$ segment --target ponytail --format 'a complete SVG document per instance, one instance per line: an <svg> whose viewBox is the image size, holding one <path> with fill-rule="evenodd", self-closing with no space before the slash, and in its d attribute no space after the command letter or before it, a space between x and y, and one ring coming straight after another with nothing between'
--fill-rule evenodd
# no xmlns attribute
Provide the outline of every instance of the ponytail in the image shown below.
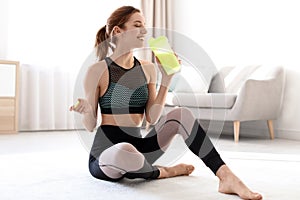
<svg viewBox="0 0 300 200"><path fill-rule="evenodd" d="M109 43L108 38L109 40L109 36L106 31L106 25L105 25L97 32L96 37L95 45L96 51L96 56L98 57L99 61L104 59L106 56L108 52Z"/></svg>
<svg viewBox="0 0 300 200"><path fill-rule="evenodd" d="M103 26L98 32L96 36L95 46L96 50L96 55L99 60L99 61L104 59L107 55L110 47L113 53L114 50L116 45L116 38L113 38L113 35L111 35L113 27L117 26L121 28L125 28L125 23L128 21L132 14L136 13L141 11L131 6L123 6L114 11L108 19L107 21L107 25Z"/></svg>

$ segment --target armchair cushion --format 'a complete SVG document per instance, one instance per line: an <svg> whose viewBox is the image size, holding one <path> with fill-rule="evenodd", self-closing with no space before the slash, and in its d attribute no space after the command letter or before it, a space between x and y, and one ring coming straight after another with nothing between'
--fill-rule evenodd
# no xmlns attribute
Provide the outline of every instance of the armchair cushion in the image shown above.
<svg viewBox="0 0 300 200"><path fill-rule="evenodd" d="M173 98L171 96L172 102L168 101L169 105L174 105L190 107L201 108L215 108L220 109L220 108L224 109L228 109L232 108L236 100L237 96L236 94L226 93L228 94L222 93L174 93L172 94ZM169 97L170 99L170 95L168 95Z"/></svg>

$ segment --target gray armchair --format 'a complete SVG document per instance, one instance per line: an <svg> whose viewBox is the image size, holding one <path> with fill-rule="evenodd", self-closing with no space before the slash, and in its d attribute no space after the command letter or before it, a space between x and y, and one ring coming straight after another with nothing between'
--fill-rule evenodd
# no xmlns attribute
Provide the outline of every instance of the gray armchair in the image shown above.
<svg viewBox="0 0 300 200"><path fill-rule="evenodd" d="M196 118L205 120L228 121L232 121L234 128L234 141L238 143L239 137L240 123L244 121L261 120L266 120L269 128L270 138L274 139L273 121L278 117L281 107L283 96L285 77L284 69L280 66L268 66L250 65L252 66L234 67L223 67L218 73L214 75L209 86L208 92L173 91L168 94L168 101L165 109L175 106L180 106L189 107L194 114ZM198 82L196 79L194 82L191 87L197 87ZM190 77L184 77L190 81L191 83Z"/></svg>

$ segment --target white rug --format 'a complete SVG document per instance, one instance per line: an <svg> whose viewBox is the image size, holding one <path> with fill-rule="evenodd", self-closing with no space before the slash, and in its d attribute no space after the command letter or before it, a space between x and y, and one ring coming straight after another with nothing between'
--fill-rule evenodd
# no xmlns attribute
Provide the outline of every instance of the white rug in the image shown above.
<svg viewBox="0 0 300 200"><path fill-rule="evenodd" d="M191 176L150 181L140 180L124 180L118 183L114 183L98 180L92 177L88 171L88 155L86 151L82 149L74 150L68 151L53 151L38 153L14 154L0 155L0 200L34 200L38 199L57 200L82 200L99 199L107 200L144 199L148 200L173 199L191 199L220 200L224 199L228 200L240 199L235 196L221 194L217 192L218 184L218 180L203 164L198 158L191 153L187 151L184 156L177 161L194 164L196 169ZM226 162L237 175L251 188L262 193L265 199L280 200L287 199L291 200L300 199L299 192L295 190L300 186L299 174L300 160L299 156L276 155L268 154L221 152Z"/></svg>

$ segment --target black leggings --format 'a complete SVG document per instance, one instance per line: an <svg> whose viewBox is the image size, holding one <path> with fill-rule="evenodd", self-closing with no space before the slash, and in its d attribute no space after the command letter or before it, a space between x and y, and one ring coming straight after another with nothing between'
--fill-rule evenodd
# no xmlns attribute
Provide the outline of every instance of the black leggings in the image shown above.
<svg viewBox="0 0 300 200"><path fill-rule="evenodd" d="M133 178L156 179L159 175L159 169L155 166L151 165L166 151L162 150L169 145L169 142L175 134L181 134L190 150L200 158L211 171L215 174L220 167L225 164L197 120L194 120L193 124L190 128L186 127L187 124L171 117L160 121L157 126L150 130L150 132L143 138L141 134L141 128L137 127L122 127L107 125L103 125L99 127L95 136L90 154L89 163L89 169L92 176L99 179L113 181L117 181L125 177L133 179ZM121 175L109 175L111 170L116 171ZM102 170L103 168L108 169L106 173ZM110 150L110 149L115 147L117 148ZM127 146L123 144L128 144Z"/></svg>

